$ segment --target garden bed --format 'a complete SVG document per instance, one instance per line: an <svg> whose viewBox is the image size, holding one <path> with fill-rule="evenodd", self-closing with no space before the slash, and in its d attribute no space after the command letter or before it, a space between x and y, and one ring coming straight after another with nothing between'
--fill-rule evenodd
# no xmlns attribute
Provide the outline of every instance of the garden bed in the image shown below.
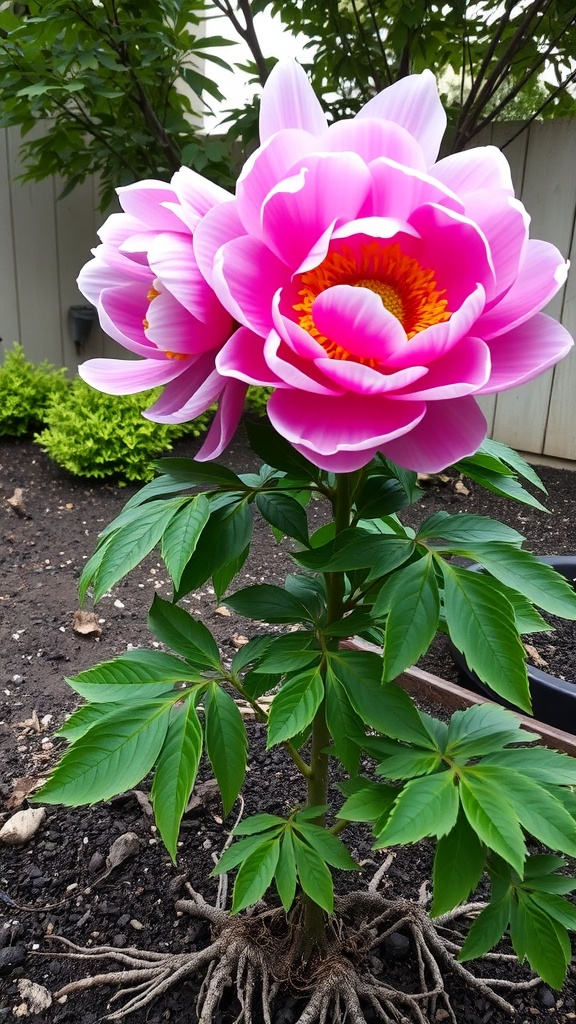
<svg viewBox="0 0 576 1024"><path fill-rule="evenodd" d="M0 823L15 807L26 782L42 776L54 761L62 741L53 740L53 732L75 705L74 695L62 678L126 651L127 645L149 646L152 639L146 627L146 615L154 590L168 599L170 581L154 554L96 608L102 634L82 637L73 630L77 583L83 564L95 546L97 534L119 511L134 489L74 480L59 469L31 442L0 443L0 746L3 770L0 776ZM26 911L0 904L0 1020L13 1020L13 1008L25 1002L18 990L18 980L26 977L53 991L84 972L82 966L60 960L46 933L58 933L76 942L169 950L196 947L207 939L205 927L175 913L174 904L186 877L210 899L215 894L215 882L206 878L224 841L218 801L207 799L185 820L178 862L174 867L158 840L145 798L129 795L92 808L71 810L50 807L37 836L21 848L0 847L0 886L16 903L36 909ZM529 547L537 553L573 553L576 506L576 473L545 468L541 474L548 488L551 516L497 498L478 487L465 496L448 485L429 486L421 504L409 511L406 520L415 523L439 509L475 512L500 518L526 534ZM262 809L284 814L298 799L300 781L281 750L266 751L260 725L248 726L254 753L246 789L246 814ZM565 1021L576 1019L576 980L573 971L561 996L543 986L514 997L518 1024L536 1020ZM254 623L218 611L207 584L190 597L190 608L209 625L225 653L233 654L237 645L254 631ZM384 879L384 891L416 897L431 868L431 848L425 843L398 853ZM268 529L259 523L243 582L281 582L291 564L283 547L276 546ZM99 990L52 1005L35 1019L61 1024L92 1024L104 1015L110 991ZM136 1024L188 1020L195 993L188 984L130 1019ZM452 1000L461 1024L505 1024L507 1016L455 987ZM362 884L381 862L383 853L372 851L368 833L359 828L350 836L353 855L365 865L361 880L340 876L337 886ZM133 854L104 879L105 859L115 838L129 831L137 836ZM455 683L458 677L441 638L420 666ZM253 467L241 438L228 451L224 461L239 472ZM576 666L576 653L569 636L563 640L566 675ZM390 963L396 979L409 978L411 961L403 959ZM543 658L546 647L555 646L554 633L535 637ZM214 1021L231 1024L238 1012L224 1006ZM274 1024L290 1024L297 1015L290 1003ZM22 506L17 511L6 501L22 487ZM179 444L176 454L193 454L192 443ZM310 514L321 523L324 510L315 506ZM261 799L263 777L267 780L265 809ZM24 961L9 971L10 957Z"/></svg>

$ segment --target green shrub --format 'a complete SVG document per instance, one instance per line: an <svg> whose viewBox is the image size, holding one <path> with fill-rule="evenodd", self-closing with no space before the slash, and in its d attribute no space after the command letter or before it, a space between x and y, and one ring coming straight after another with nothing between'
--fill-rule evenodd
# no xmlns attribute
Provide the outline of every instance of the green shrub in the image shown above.
<svg viewBox="0 0 576 1024"><path fill-rule="evenodd" d="M261 417L265 416L268 399L272 393L272 388L257 386L250 386L247 391L245 405L245 411L249 412L254 415Z"/></svg>
<svg viewBox="0 0 576 1024"><path fill-rule="evenodd" d="M150 462L172 448L172 442L185 435L200 436L208 427L211 417L209 412L186 424L168 425L152 422L142 416L142 410L157 398L161 389L142 394L119 396L109 396L93 389L80 378L76 378L70 385L66 401L54 401L47 412L45 429L34 439L57 464L76 476L98 478L114 477L121 486L127 482L150 480L155 475Z"/></svg>
<svg viewBox="0 0 576 1024"><path fill-rule="evenodd" d="M37 366L26 360L22 346L15 343L10 351L6 352L4 362L0 369L0 437L17 437L29 435L40 428L46 421L47 411L52 402L62 402L68 390L70 384L65 378L65 370L58 370L46 361Z"/></svg>

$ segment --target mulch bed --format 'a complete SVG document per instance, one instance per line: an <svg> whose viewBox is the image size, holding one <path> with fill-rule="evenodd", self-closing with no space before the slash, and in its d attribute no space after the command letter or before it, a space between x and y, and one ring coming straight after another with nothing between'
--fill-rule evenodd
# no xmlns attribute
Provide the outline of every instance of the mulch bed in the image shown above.
<svg viewBox="0 0 576 1024"><path fill-rule="evenodd" d="M0 745L0 824L13 812L26 782L44 775L64 745L52 734L75 706L75 696L63 678L152 640L145 623L153 591L170 598L169 578L154 554L97 605L102 636L80 637L73 629L78 577L94 547L98 532L116 516L135 489L75 480L56 467L34 444L25 441L0 443ZM205 926L175 912L174 904L187 878L208 900L215 896L216 882L208 877L231 821L222 822L220 805L208 795L184 821L177 863L174 867L159 840L145 799L128 793L96 807L73 809L48 807L45 821L32 840L20 848L0 847L0 888L19 904L35 908L24 912L0 902L0 1022L22 1016L58 1024L93 1024L105 1015L111 990L96 989L31 1016L17 984L27 978L54 992L69 980L84 975L85 968L56 956L57 944L46 937L55 933L81 944L177 950L199 948L209 937ZM543 467L541 475L548 488L551 516L501 500L472 485L467 496L446 485L430 485L421 503L403 517L413 525L440 508L491 515L519 528L535 553L570 554L575 552L576 473ZM250 724L251 760L246 789L246 814L264 809L283 814L298 801L302 782L281 750L266 751L260 725ZM540 1020L560 1022L576 1019L576 976L572 970L563 993L552 993L545 985L514 998L519 1024ZM225 654L233 655L239 637L252 635L255 625L235 615L218 614L211 589L207 584L189 598L191 610L210 627ZM422 882L431 876L431 848L425 843L399 851L385 879L383 891L416 898ZM252 552L241 583L280 582L292 565L283 546L277 546L265 525L256 523ZM187 983L129 1018L134 1024L193 1021L194 987ZM571 627L558 643L558 634L542 634L534 639L540 654L557 674L575 677L576 653ZM461 1024L506 1024L507 1016L456 987L452 999ZM381 862L382 852L372 850L368 831L358 828L348 833L353 856L365 865L361 876L351 881L361 887ZM129 831L137 836L133 854L104 879L105 861L114 840ZM430 672L458 680L442 638L420 664ZM239 472L253 468L253 460L240 435L221 460ZM231 1024L239 1011L231 1002L214 1017L216 1024ZM276 1024L292 1024L298 1011L289 999ZM410 976L410 959L392 964L396 977ZM20 514L6 501L18 487L23 490ZM187 441L174 454L193 455L193 446ZM326 513L315 506L310 514L318 524ZM347 875L336 881L341 892L352 883ZM560 650L564 660L557 665L550 660ZM210 777L205 764L200 777Z"/></svg>

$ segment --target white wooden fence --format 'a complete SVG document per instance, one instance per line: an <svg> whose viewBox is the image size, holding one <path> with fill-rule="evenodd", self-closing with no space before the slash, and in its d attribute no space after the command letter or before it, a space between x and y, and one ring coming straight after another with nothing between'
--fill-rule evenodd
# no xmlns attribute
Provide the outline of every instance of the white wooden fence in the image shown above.
<svg viewBox="0 0 576 1024"><path fill-rule="evenodd" d="M79 357L67 327L68 308L84 302L74 281L81 267L90 257L90 248L97 243L96 230L103 218L95 211L96 201L94 182L88 182L61 201L56 200L63 186L57 179L23 186L13 180L20 171L17 158L19 136L14 129L0 132L0 334L6 347L15 339L22 342L28 358L37 362L46 358L75 372L77 363L87 357L122 354L95 324L84 350ZM531 236L551 241L571 260L575 268L564 291L552 301L547 311L559 318L576 337L576 118L534 123L508 146L504 145L520 128L513 122L496 124L475 143L501 145L511 164L517 193L532 215ZM493 437L523 451L576 461L576 351L536 381L515 390L481 400Z"/></svg>

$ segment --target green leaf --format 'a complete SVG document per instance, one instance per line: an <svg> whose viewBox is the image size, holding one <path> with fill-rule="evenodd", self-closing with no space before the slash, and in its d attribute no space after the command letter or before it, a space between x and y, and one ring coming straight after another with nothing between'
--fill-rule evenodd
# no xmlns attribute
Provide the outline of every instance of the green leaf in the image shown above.
<svg viewBox="0 0 576 1024"><path fill-rule="evenodd" d="M395 572L383 587L374 605L374 616L388 612L384 636L384 662L383 679L390 682L416 661L428 648L437 630L440 610L440 601L433 560L429 554Z"/></svg>
<svg viewBox="0 0 576 1024"><path fill-rule="evenodd" d="M285 589L303 603L315 623L321 618L326 608L327 599L325 583L323 579L300 572L286 576Z"/></svg>
<svg viewBox="0 0 576 1024"><path fill-rule="evenodd" d="M359 517L365 520L389 515L406 507L411 503L409 496L399 480L383 475L369 476L363 484L358 495L355 500L355 504Z"/></svg>
<svg viewBox="0 0 576 1024"><path fill-rule="evenodd" d="M506 466L511 467L514 472L523 477L546 494L546 489L538 475L534 469L517 451L502 443L489 438L486 438L482 443L476 455L484 453L502 462Z"/></svg>
<svg viewBox="0 0 576 1024"><path fill-rule="evenodd" d="M392 780L403 780L429 774L438 768L442 762L441 754L418 748L406 748L387 758L377 769L378 774Z"/></svg>
<svg viewBox="0 0 576 1024"><path fill-rule="evenodd" d="M309 612L299 599L290 594L282 588L269 584L257 584L245 588L226 598L224 604L245 617L270 623L293 623L310 620Z"/></svg>
<svg viewBox="0 0 576 1024"><path fill-rule="evenodd" d="M176 653L184 657L198 669L221 669L221 662L217 644L206 626L182 608L162 599L156 593L148 617L148 626L161 642L172 648Z"/></svg>
<svg viewBox="0 0 576 1024"><path fill-rule="evenodd" d="M276 838L263 842L244 860L239 869L234 886L232 913L235 914L256 903L262 898L272 882L280 854L280 840Z"/></svg>
<svg viewBox="0 0 576 1024"><path fill-rule="evenodd" d="M169 723L167 734L157 764L151 792L156 824L165 845L173 861L176 861L177 844L181 820L194 785L203 744L202 729L197 716L193 700L190 696L181 707L174 707Z"/></svg>
<svg viewBox="0 0 576 1024"><path fill-rule="evenodd" d="M294 538L304 545L308 546L308 529L306 512L299 502L289 495L278 491L258 492L255 501L259 510L266 521L287 536Z"/></svg>
<svg viewBox="0 0 576 1024"><path fill-rule="evenodd" d="M239 710L233 699L217 684L213 683L208 688L205 698L205 712L206 718L205 729L207 753L222 796L224 815L229 813L243 785L246 768L246 756L247 744L246 729Z"/></svg>
<svg viewBox="0 0 576 1024"><path fill-rule="evenodd" d="M315 850L325 863L342 870L358 870L359 866L352 858L340 839L321 827L313 824L302 822L297 814L294 823L294 828L300 838L307 842Z"/></svg>
<svg viewBox="0 0 576 1024"><path fill-rule="evenodd" d="M567 965L566 952L570 960L570 947L564 927L553 919L530 898L520 893L518 904L511 916L511 937L517 955L523 952L532 968L547 984L556 989L561 989L565 981Z"/></svg>
<svg viewBox="0 0 576 1024"><path fill-rule="evenodd" d="M530 894L530 900L541 909L541 910L568 929L576 931L576 907L571 903L559 896L554 894L538 892L533 890Z"/></svg>
<svg viewBox="0 0 576 1024"><path fill-rule="evenodd" d="M506 476L473 464L470 460L466 459L456 464L455 468L488 490L498 495L509 498L546 512L547 510L541 502L526 490L516 478Z"/></svg>
<svg viewBox="0 0 576 1024"><path fill-rule="evenodd" d="M388 534L374 534L356 527L339 533L337 537L321 547L308 551L292 554L296 561L307 568L323 572L347 571L369 567L368 581L390 572L406 561L414 552L414 543L411 539Z"/></svg>
<svg viewBox="0 0 576 1024"><path fill-rule="evenodd" d="M512 866L521 878L526 854L525 842L518 820L516 809L510 804L501 788L492 784L485 779L477 779L468 773L471 769L464 773L461 769L460 778L460 797L465 814L472 828L484 844L497 853Z"/></svg>
<svg viewBox="0 0 576 1024"><path fill-rule="evenodd" d="M95 602L99 601L106 592L141 562L160 541L169 523L180 509L186 498L177 498L166 502L155 502L143 507L136 521L112 534L107 540L103 556L93 575L92 583ZM87 573L88 565L83 572Z"/></svg>
<svg viewBox="0 0 576 1024"><path fill-rule="evenodd" d="M95 724L67 750L45 784L36 796L43 803L63 803L70 807L99 802L135 787L150 771L157 759L165 739L170 714L173 703L172 699L168 701L146 701L119 708L115 714L108 715Z"/></svg>
<svg viewBox="0 0 576 1024"><path fill-rule="evenodd" d="M463 653L470 668L497 693L529 712L531 708L524 649L516 631L512 607L508 601L486 584L481 574L449 565L442 560L441 565L445 580L444 599L445 616L451 639L457 649Z"/></svg>
<svg viewBox="0 0 576 1024"><path fill-rule="evenodd" d="M232 470L213 462L200 462L187 458L166 458L153 463L154 468L161 474L169 477L173 481L185 483L189 486L208 485L230 488L242 491L243 487L241 480Z"/></svg>
<svg viewBox="0 0 576 1024"><path fill-rule="evenodd" d="M255 669L256 672L277 673L284 674L306 666L312 662L320 659L321 653L317 648L310 649L310 645L315 642L315 633L300 630L272 639Z"/></svg>
<svg viewBox="0 0 576 1024"><path fill-rule="evenodd" d="M287 913L293 904L296 891L297 879L296 864L294 846L290 830L286 830L282 838L279 856L274 877L278 893L284 909Z"/></svg>
<svg viewBox="0 0 576 1024"><path fill-rule="evenodd" d="M241 571L247 559L250 552L250 544L237 556L214 571L212 576L215 593L216 601L220 602L230 584Z"/></svg>
<svg viewBox="0 0 576 1024"><path fill-rule="evenodd" d="M525 539L518 531L509 526L480 515L462 513L453 515L443 512L438 512L423 523L418 532L417 541L434 539L434 547L441 550L445 547L450 551L450 545L454 545L501 542L513 545L519 544ZM437 542L449 542L445 544Z"/></svg>
<svg viewBox="0 0 576 1024"><path fill-rule="evenodd" d="M480 957L497 945L507 928L510 920L511 902L510 896L508 893L505 897L495 902L491 902L479 915L473 923L457 958L459 962L463 962Z"/></svg>
<svg viewBox="0 0 576 1024"><path fill-rule="evenodd" d="M212 512L208 521L201 535L201 541L183 571L179 587L175 591L174 599L179 600L202 585L218 570L241 556L250 543L252 532L252 516L246 500L235 498Z"/></svg>
<svg viewBox="0 0 576 1024"><path fill-rule="evenodd" d="M273 699L269 714L268 727L267 749L285 740L290 739L312 722L323 698L324 690L322 677L317 667L298 674L288 679Z"/></svg>
<svg viewBox="0 0 576 1024"><path fill-rule="evenodd" d="M457 711L451 716L446 744L446 752L452 757L463 757L470 758L501 750L507 743L534 743L537 737L521 728L520 722L511 712L490 703L476 705L462 711Z"/></svg>
<svg viewBox="0 0 576 1024"><path fill-rule="evenodd" d="M244 861L265 842L272 838L280 835L282 827L278 826L277 831L269 830L264 833L260 832L249 836L236 842L223 853L218 862L211 872L211 876L216 876L220 874L227 873L235 868Z"/></svg>
<svg viewBox="0 0 576 1024"><path fill-rule="evenodd" d="M246 420L244 424L252 451L266 463L301 480L308 482L317 480L320 474L318 468L309 462L293 448L291 444L275 431L269 423L256 423Z"/></svg>
<svg viewBox="0 0 576 1024"><path fill-rule="evenodd" d="M294 835L293 840L295 860L299 879L303 890L313 901L329 913L333 913L334 905L332 877L322 858L314 849Z"/></svg>
<svg viewBox="0 0 576 1024"><path fill-rule="evenodd" d="M348 772L353 775L357 773L361 748L366 733L361 719L352 706L346 691L339 679L335 676L332 670L328 668L325 681L326 695L326 720L329 731L333 739L337 756Z"/></svg>
<svg viewBox="0 0 576 1024"><path fill-rule="evenodd" d="M267 634L251 638L247 644L240 648L233 658L232 665L233 672L240 672L250 664L258 661L268 648L274 639L274 634Z"/></svg>
<svg viewBox="0 0 576 1024"><path fill-rule="evenodd" d="M566 579L549 565L540 561L529 552L499 542L488 546L475 547L473 557L476 557L489 572L506 585L520 592L537 606L553 614L572 620L576 619L576 593Z"/></svg>
<svg viewBox="0 0 576 1024"><path fill-rule="evenodd" d="M566 862L563 858L552 855L532 855L527 858L524 873L524 880L535 879L548 875L566 866Z"/></svg>
<svg viewBox="0 0 576 1024"><path fill-rule="evenodd" d="M446 913L468 898L478 885L484 869L486 852L476 833L469 824L461 808L455 826L449 833L439 839L434 860L432 918Z"/></svg>
<svg viewBox="0 0 576 1024"><path fill-rule="evenodd" d="M353 708L365 723L385 735L433 749L433 744L419 717L416 707L406 691L395 685L381 682L382 660L378 655L367 652L353 651L340 651L328 653L329 666L334 675L341 683Z"/></svg>
<svg viewBox="0 0 576 1024"><path fill-rule="evenodd" d="M441 837L453 829L457 819L459 805L458 790L452 772L444 771L432 776L415 779L407 783L401 790L384 829L377 837L377 847L415 842L427 836Z"/></svg>
<svg viewBox="0 0 576 1024"><path fill-rule="evenodd" d="M535 746L529 749L511 749L493 753L483 759L484 764L498 765L517 770L539 782L562 786L576 786L576 760L558 751L539 746Z"/></svg>
<svg viewBox="0 0 576 1024"><path fill-rule="evenodd" d="M263 813L252 815L234 827L234 835L249 835L263 832L270 829L275 829L286 825L286 819L274 814Z"/></svg>
<svg viewBox="0 0 576 1024"><path fill-rule="evenodd" d="M183 571L189 559L195 550L202 531L208 520L210 512L210 506L205 496L201 494L189 500L179 512L169 522L162 539L162 557L177 590L180 585Z"/></svg>
<svg viewBox="0 0 576 1024"><path fill-rule="evenodd" d="M56 736L64 738L71 744L82 736L97 722L108 715L116 712L120 706L116 701L107 703L91 703L78 707L56 732Z"/></svg>
<svg viewBox="0 0 576 1024"><path fill-rule="evenodd" d="M105 703L125 701L136 701L166 694L171 691L176 683L185 682L197 683L203 681L197 671L176 657L159 651L133 650L125 653L112 661L102 663L65 680L71 687L87 700L98 703Z"/></svg>
<svg viewBox="0 0 576 1024"><path fill-rule="evenodd" d="M352 821L372 822L377 820L390 810L398 795L398 789L382 783L375 783L362 778L347 781L339 786L349 796L338 813L338 817ZM354 784L355 788L352 792L350 783Z"/></svg>

